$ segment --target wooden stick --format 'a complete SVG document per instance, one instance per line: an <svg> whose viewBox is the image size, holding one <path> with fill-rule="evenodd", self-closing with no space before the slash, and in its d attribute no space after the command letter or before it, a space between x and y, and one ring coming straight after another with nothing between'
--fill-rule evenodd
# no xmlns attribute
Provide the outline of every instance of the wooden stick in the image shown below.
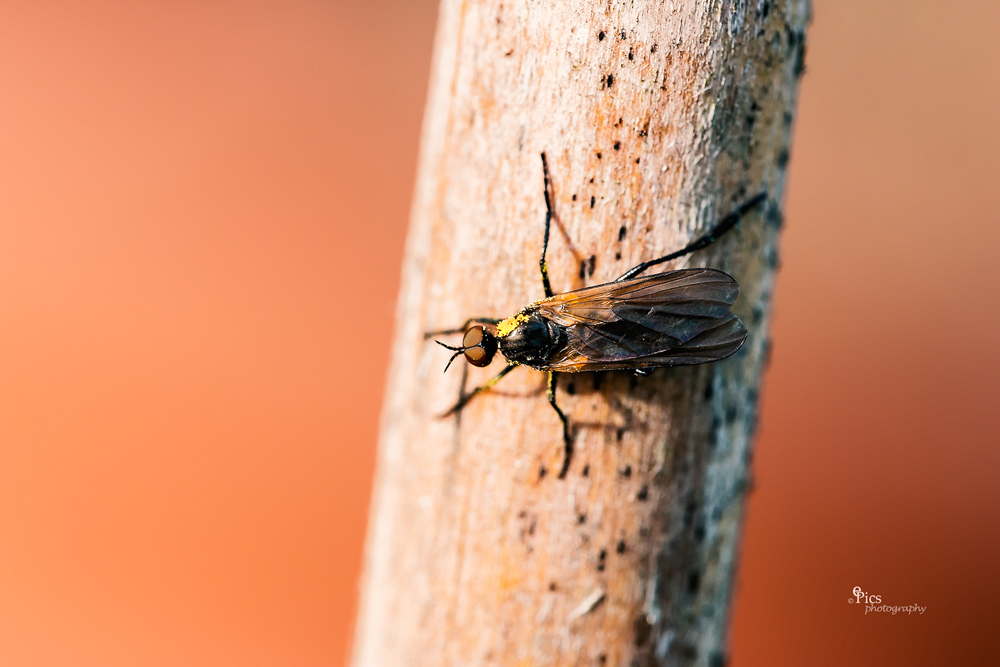
<svg viewBox="0 0 1000 667"><path fill-rule="evenodd" d="M809 11L808 0L632 2L504 2L485 0L443 0L381 440L353 662L356 667L494 665L723 665L727 625L745 497L752 484L749 471L762 368L766 365L771 299L791 124ZM540 154L549 156L556 220L548 249L549 273L556 293L612 280L633 266L682 247L762 189L769 198L715 246L651 270L712 266L736 276L743 290L734 310L749 327L749 340L737 355L713 365L659 370L642 379L623 373L561 375L557 395L574 433L575 454L565 480L556 479L563 451L561 425L545 398L545 374L520 367L454 417L438 418L467 389L482 383L503 367L470 368L460 357L447 375L441 374L450 353L423 336L478 316L506 317L543 296L538 264L545 212Z"/></svg>

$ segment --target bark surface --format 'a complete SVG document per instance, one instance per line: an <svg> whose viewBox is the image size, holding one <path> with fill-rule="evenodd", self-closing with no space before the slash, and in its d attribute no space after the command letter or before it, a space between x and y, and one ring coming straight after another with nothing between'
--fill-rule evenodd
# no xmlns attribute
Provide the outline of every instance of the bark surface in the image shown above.
<svg viewBox="0 0 1000 667"><path fill-rule="evenodd" d="M443 0L381 439L353 661L355 667L493 665L721 665L725 662L726 632L745 498L751 486L750 463L761 375L767 357L771 294L778 258L776 245L797 82L802 70L808 0L561 3ZM538 264L545 218L540 152L549 156L556 219L549 248L549 272L556 293L609 281L639 263L682 247L752 195L765 189L769 200L714 246L649 273L689 266L713 266L734 275L742 287L734 310L750 328L742 351L719 364L659 370L641 379L627 373L561 374L557 399L572 424L576 451L566 480L555 478L562 461L561 423L545 399L545 374L520 367L454 418L438 418L466 388L483 383L503 367L499 357L489 369L470 368L461 358L443 375L449 352L425 339L424 332L457 326L471 316L505 317L543 296Z"/></svg>

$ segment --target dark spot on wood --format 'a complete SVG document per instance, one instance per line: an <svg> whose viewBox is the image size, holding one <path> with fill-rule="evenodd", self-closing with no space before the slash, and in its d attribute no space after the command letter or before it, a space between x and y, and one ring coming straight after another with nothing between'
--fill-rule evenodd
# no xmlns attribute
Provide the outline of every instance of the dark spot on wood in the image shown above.
<svg viewBox="0 0 1000 667"><path fill-rule="evenodd" d="M626 545L624 541L625 540L620 540L617 545L616 548L616 553L621 554L625 553L626 549Z"/></svg>
<svg viewBox="0 0 1000 667"><path fill-rule="evenodd" d="M652 626L645 615L640 615L634 620L633 629L635 636L635 646L640 647L644 645L648 642L652 632Z"/></svg>
<svg viewBox="0 0 1000 667"><path fill-rule="evenodd" d="M537 517L533 517L531 520L528 530L528 535L533 535L535 531L537 521Z"/></svg>
<svg viewBox="0 0 1000 667"><path fill-rule="evenodd" d="M566 393L570 395L574 395L575 393L575 385L572 381L567 383L566 389Z"/></svg>
<svg viewBox="0 0 1000 667"><path fill-rule="evenodd" d="M590 178L589 183L592 184L594 183L594 178L592 178L594 177Z"/></svg>
<svg viewBox="0 0 1000 667"><path fill-rule="evenodd" d="M631 61L635 60L634 59L634 51L632 47L630 47L628 54L628 59Z"/></svg>
<svg viewBox="0 0 1000 667"><path fill-rule="evenodd" d="M527 514L525 510L523 510L519 512L518 516L519 518L523 518L527 516Z"/></svg>
<svg viewBox="0 0 1000 667"><path fill-rule="evenodd" d="M587 273L589 276L593 276L595 269L596 259L596 255L591 255L587 261L586 264Z"/></svg>
<svg viewBox="0 0 1000 667"><path fill-rule="evenodd" d="M637 493L636 498L639 501L646 501L648 498L648 485L644 484Z"/></svg>
<svg viewBox="0 0 1000 667"><path fill-rule="evenodd" d="M539 471L539 479L543 479L546 475L548 471L547 470L544 466L540 466Z"/></svg>
<svg viewBox="0 0 1000 667"><path fill-rule="evenodd" d="M693 662L697 659L698 653L697 647L689 643L685 642L686 643L677 642L675 652L686 662Z"/></svg>
<svg viewBox="0 0 1000 667"><path fill-rule="evenodd" d="M623 437L624 432L624 428L619 428L617 429L616 430L616 441L621 442Z"/></svg>
<svg viewBox="0 0 1000 667"><path fill-rule="evenodd" d="M805 41L805 34L801 31L792 31L788 29L789 52L794 51L794 64L793 73L798 78L804 74L806 69L805 60L805 54L806 50Z"/></svg>
<svg viewBox="0 0 1000 667"><path fill-rule="evenodd" d="M753 482L747 478L745 477L736 480L734 484L734 491L738 494L744 494L752 488Z"/></svg>
<svg viewBox="0 0 1000 667"><path fill-rule="evenodd" d="M577 201L577 194L573 194L572 197L572 201Z"/></svg>
<svg viewBox="0 0 1000 667"><path fill-rule="evenodd" d="M766 221L771 225L777 229L780 229L783 225L783 215L779 206L775 202L775 204L768 206L766 212Z"/></svg>
<svg viewBox="0 0 1000 667"><path fill-rule="evenodd" d="M609 88L613 85L614 81L614 77L613 74L608 74L606 80L606 84Z"/></svg>
<svg viewBox="0 0 1000 667"><path fill-rule="evenodd" d="M620 150L621 144L621 142L619 141L615 141L613 145L614 150Z"/></svg>
<svg viewBox="0 0 1000 667"><path fill-rule="evenodd" d="M627 36L625 31L623 29L620 34L620 38L623 40L625 40Z"/></svg>
<svg viewBox="0 0 1000 667"><path fill-rule="evenodd" d="M620 260L621 258L621 254L620 252L616 252L615 257L616 260Z"/></svg>
<svg viewBox="0 0 1000 667"><path fill-rule="evenodd" d="M603 41L605 37L605 35L604 31L600 31L598 34L597 39L598 37L598 41Z"/></svg>
<svg viewBox="0 0 1000 667"><path fill-rule="evenodd" d="M769 267L773 269L779 268L780 262L779 254L776 246L770 248L766 258Z"/></svg>
<svg viewBox="0 0 1000 667"><path fill-rule="evenodd" d="M657 51L658 45L654 43L651 47L650 51L651 53L655 53Z"/></svg>
<svg viewBox="0 0 1000 667"><path fill-rule="evenodd" d="M605 549L601 549L599 553L598 560L597 571L604 571L606 558L607 553Z"/></svg>
<svg viewBox="0 0 1000 667"><path fill-rule="evenodd" d="M513 48L504 54L505 57L510 57L514 52Z"/></svg>
<svg viewBox="0 0 1000 667"><path fill-rule="evenodd" d="M638 164L640 163L640 158L636 158L635 163Z"/></svg>
<svg viewBox="0 0 1000 667"><path fill-rule="evenodd" d="M600 654L598 657L598 662L601 664L606 664L607 660L607 656L604 654Z"/></svg>
<svg viewBox="0 0 1000 667"><path fill-rule="evenodd" d="M627 232L627 230L625 226L621 226L618 233L618 240L619 242L623 241Z"/></svg>
<svg viewBox="0 0 1000 667"><path fill-rule="evenodd" d="M688 574L687 583L687 589L690 594L695 594L698 590L700 583L700 575L697 571L693 571Z"/></svg>
<svg viewBox="0 0 1000 667"><path fill-rule="evenodd" d="M593 209L595 205L596 200L594 196L591 196L590 201L590 208Z"/></svg>
<svg viewBox="0 0 1000 667"><path fill-rule="evenodd" d="M694 515L697 509L697 505L693 502L689 502L685 507L683 519L683 523L685 527L690 527L693 521Z"/></svg>
<svg viewBox="0 0 1000 667"><path fill-rule="evenodd" d="M555 591L557 588L557 586L555 582L550 582L549 587L549 591Z"/></svg>
<svg viewBox="0 0 1000 667"><path fill-rule="evenodd" d="M627 465L618 472L624 477L627 478L631 477L632 469L631 465Z"/></svg>
<svg viewBox="0 0 1000 667"><path fill-rule="evenodd" d="M588 464L586 465L585 465L582 472L582 476L587 477L589 476L589 464Z"/></svg>
<svg viewBox="0 0 1000 667"><path fill-rule="evenodd" d="M644 538L648 538L650 535L650 531L648 527L643 526L639 528L639 533L640 537Z"/></svg>
<svg viewBox="0 0 1000 667"><path fill-rule="evenodd" d="M578 516L578 523L583 525L586 521L586 514L581 514L579 515Z"/></svg>
<svg viewBox="0 0 1000 667"><path fill-rule="evenodd" d="M579 273L579 278L582 279L586 276L586 269L587 265L586 260L581 260L580 264Z"/></svg>
<svg viewBox="0 0 1000 667"><path fill-rule="evenodd" d="M769 13L769 2L765 1L758 10L758 15L762 18L766 18Z"/></svg>
<svg viewBox="0 0 1000 667"><path fill-rule="evenodd" d="M602 159L602 154L601 152L598 152L596 153L597 159Z"/></svg>

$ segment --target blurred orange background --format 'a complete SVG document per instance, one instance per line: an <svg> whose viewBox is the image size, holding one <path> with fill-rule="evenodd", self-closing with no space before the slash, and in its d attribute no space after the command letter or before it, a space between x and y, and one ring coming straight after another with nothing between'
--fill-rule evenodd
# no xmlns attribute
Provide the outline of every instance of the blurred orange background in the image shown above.
<svg viewBox="0 0 1000 667"><path fill-rule="evenodd" d="M345 663L355 609L377 434L437 8L435 1L361 3L282 2L0 3L0 665L337 665ZM732 665L940 665L1000 661L993 634L1000 616L1000 344L1000 251L1000 4L816 0L795 132L774 324L774 353L768 373L735 609ZM855 585L891 604L926 606L923 616L871 614L847 602Z"/></svg>

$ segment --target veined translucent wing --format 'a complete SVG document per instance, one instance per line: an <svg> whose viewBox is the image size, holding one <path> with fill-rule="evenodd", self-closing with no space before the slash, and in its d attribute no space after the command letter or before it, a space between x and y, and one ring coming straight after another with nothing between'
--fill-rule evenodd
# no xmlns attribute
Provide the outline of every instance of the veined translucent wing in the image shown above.
<svg viewBox="0 0 1000 667"><path fill-rule="evenodd" d="M531 309L560 326L565 335L565 344L548 361L543 370L569 372L645 368L706 363L727 357L739 349L747 336L745 325L729 310L740 292L737 282L726 273L712 269L685 269L600 285L558 295L532 305Z"/></svg>

